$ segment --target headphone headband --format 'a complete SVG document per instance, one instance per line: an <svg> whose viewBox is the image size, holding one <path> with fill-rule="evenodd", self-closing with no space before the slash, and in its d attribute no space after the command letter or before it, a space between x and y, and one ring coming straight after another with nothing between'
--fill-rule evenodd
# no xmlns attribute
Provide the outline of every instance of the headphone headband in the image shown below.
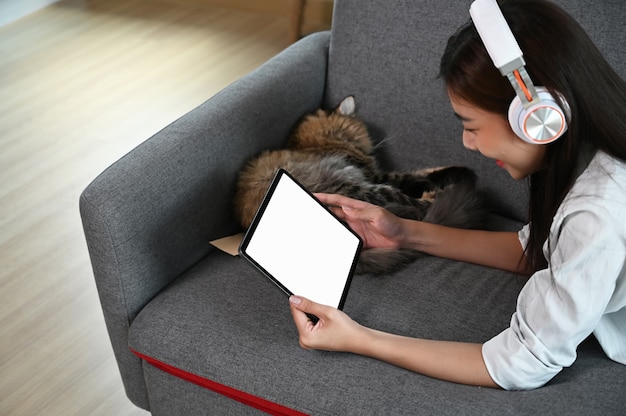
<svg viewBox="0 0 626 416"><path fill-rule="evenodd" d="M525 61L521 49L495 0L475 0L470 7L470 15L485 47L494 64L500 71L502 75L507 77L517 95L527 108L537 103L538 97L534 86L525 68Z"/></svg>
<svg viewBox="0 0 626 416"><path fill-rule="evenodd" d="M500 9L495 0L476 0L471 4L469 12L476 28L495 66L505 75L525 65L522 52Z"/></svg>

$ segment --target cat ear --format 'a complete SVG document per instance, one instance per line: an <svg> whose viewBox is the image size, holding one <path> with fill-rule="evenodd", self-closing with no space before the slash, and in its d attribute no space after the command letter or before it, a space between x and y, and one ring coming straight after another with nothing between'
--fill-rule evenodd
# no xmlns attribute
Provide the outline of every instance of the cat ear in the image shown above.
<svg viewBox="0 0 626 416"><path fill-rule="evenodd" d="M356 105L355 106L355 101L353 96L348 96L339 104L338 109L337 109L339 113L346 116L350 116L354 114Z"/></svg>

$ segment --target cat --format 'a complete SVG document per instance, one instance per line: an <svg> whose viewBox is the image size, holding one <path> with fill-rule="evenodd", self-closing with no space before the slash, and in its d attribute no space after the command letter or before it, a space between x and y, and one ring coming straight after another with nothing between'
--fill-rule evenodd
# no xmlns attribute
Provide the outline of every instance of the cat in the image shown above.
<svg viewBox="0 0 626 416"><path fill-rule="evenodd" d="M485 209L482 196L476 189L476 174L469 168L459 166L423 169L409 172L381 172L374 155L375 148L365 123L355 116L356 104L353 96L347 96L333 111L320 109L303 117L289 136L285 149L265 151L247 163L240 172L234 201L235 215L244 228L248 228L272 179L279 168L287 170L311 192L336 193L382 206L397 216L461 228L482 228L485 216ZM360 274L389 274L404 267L419 257L422 253L409 249L364 249L358 261L356 272Z"/></svg>

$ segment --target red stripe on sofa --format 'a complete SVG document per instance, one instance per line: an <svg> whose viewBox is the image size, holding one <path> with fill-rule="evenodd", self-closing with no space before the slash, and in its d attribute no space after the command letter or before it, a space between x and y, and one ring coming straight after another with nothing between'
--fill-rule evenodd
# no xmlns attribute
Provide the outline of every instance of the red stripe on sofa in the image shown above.
<svg viewBox="0 0 626 416"><path fill-rule="evenodd" d="M179 378L220 394L244 404L272 415L283 416L306 416L306 414L250 394L245 392L216 382L180 369L143 354L131 349L134 354L151 365L167 373Z"/></svg>

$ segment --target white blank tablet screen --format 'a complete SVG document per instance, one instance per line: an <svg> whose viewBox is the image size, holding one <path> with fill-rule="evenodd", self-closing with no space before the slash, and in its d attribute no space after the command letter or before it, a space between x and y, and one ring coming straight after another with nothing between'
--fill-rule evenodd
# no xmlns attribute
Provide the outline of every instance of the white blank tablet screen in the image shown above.
<svg viewBox="0 0 626 416"><path fill-rule="evenodd" d="M278 182L261 207L242 244L241 250L243 256L253 261L262 272L292 294L304 296L316 302L335 307L342 307L361 244L359 238L290 177L281 170L277 175Z"/></svg>

